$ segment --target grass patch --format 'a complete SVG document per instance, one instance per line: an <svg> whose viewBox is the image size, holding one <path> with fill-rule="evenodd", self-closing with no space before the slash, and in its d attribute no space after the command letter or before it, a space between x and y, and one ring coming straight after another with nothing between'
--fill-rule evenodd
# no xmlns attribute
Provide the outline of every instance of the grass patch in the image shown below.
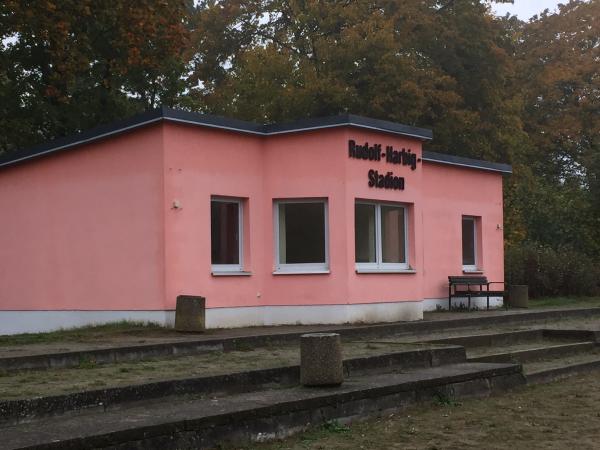
<svg viewBox="0 0 600 450"><path fill-rule="evenodd" d="M541 298L529 299L529 308L553 308L576 307L600 307L600 297L545 297Z"/></svg>
<svg viewBox="0 0 600 450"><path fill-rule="evenodd" d="M250 352L256 349L253 345L252 345L243 341L236 341L234 345L234 349L235 351L244 352Z"/></svg>
<svg viewBox="0 0 600 450"><path fill-rule="evenodd" d="M362 422L357 421L341 433L326 431L323 426L315 426L300 434L277 441L234 446L235 450L362 450L418 449L427 450L456 449L484 449L488 450L561 448L566 449L588 449L597 448L598 410L597 406L600 401L600 381L595 373L543 385L525 387L491 397L464 399L458 408L426 403L413 405L401 410Z"/></svg>
<svg viewBox="0 0 600 450"><path fill-rule="evenodd" d="M438 392L434 394L434 403L438 405L439 406L452 407L456 407L461 406L461 403L457 401L446 393L441 391Z"/></svg>
<svg viewBox="0 0 600 450"><path fill-rule="evenodd" d="M163 333L171 335L174 331L153 323L129 321L123 320L123 321L65 329L61 329L53 332L35 333L27 333L21 334L0 336L0 346L25 345L50 343L57 342L90 341L105 337L111 337L119 335L133 335L158 334Z"/></svg>
<svg viewBox="0 0 600 450"><path fill-rule="evenodd" d="M314 427L309 430L304 432L300 437L300 445L302 449L309 448L314 448L314 445L320 441L327 438L328 436L343 435L351 431L349 427L340 423L338 420L332 420L326 422L320 426ZM290 447L283 446L276 446L276 450L286 450ZM341 438L344 436L339 436L337 437ZM326 448L324 447L317 447L318 448Z"/></svg>
<svg viewBox="0 0 600 450"><path fill-rule="evenodd" d="M78 367L80 369L93 369L97 367L97 365L96 360L92 358L82 357L80 360Z"/></svg>
<svg viewBox="0 0 600 450"><path fill-rule="evenodd" d="M349 427L340 423L340 422L336 420L332 420L327 422L322 426L322 427L325 432L332 433L346 433L350 431Z"/></svg>

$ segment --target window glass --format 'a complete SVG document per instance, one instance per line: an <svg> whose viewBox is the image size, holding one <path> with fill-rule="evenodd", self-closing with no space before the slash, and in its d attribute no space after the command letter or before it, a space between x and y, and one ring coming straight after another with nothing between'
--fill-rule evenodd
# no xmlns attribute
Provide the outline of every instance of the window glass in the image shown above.
<svg viewBox="0 0 600 450"><path fill-rule="evenodd" d="M211 261L213 265L240 265L240 203L217 200L211 201Z"/></svg>
<svg viewBox="0 0 600 450"><path fill-rule="evenodd" d="M405 256L405 231L404 208L393 206L381 205L382 249L382 259L384 263L404 263L406 259Z"/></svg>
<svg viewBox="0 0 600 450"><path fill-rule="evenodd" d="M363 204L357 203L355 206L355 242L356 262L363 263L376 263L376 235L375 231L376 223L376 210L375 205L369 204Z"/></svg>
<svg viewBox="0 0 600 450"><path fill-rule="evenodd" d="M463 266L476 266L476 246L475 241L476 237L475 228L475 219L472 217L462 217L462 252Z"/></svg>
<svg viewBox="0 0 600 450"><path fill-rule="evenodd" d="M297 203L278 203L279 225L279 264L299 264L326 263L325 234L325 204L321 202Z"/></svg>
<svg viewBox="0 0 600 450"><path fill-rule="evenodd" d="M407 258L406 239L407 233L405 207L399 205L367 202L362 201L355 203L355 259L358 269L373 270L404 270L409 268Z"/></svg>

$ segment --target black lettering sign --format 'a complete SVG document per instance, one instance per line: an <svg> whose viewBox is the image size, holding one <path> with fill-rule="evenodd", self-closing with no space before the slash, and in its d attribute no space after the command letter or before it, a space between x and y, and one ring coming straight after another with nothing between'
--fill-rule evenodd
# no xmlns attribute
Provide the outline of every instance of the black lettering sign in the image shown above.
<svg viewBox="0 0 600 450"><path fill-rule="evenodd" d="M388 172L384 175L385 174L381 174L376 170L369 170L368 175L368 186L383 189L400 190L404 190L405 186L405 182L403 177L394 176L393 172Z"/></svg>
<svg viewBox="0 0 600 450"><path fill-rule="evenodd" d="M356 141L350 140L349 143L349 157L351 158L367 160L374 161L381 161L382 155L381 144L375 144L370 147L367 141L364 145L359 145L354 142Z"/></svg>
<svg viewBox="0 0 600 450"><path fill-rule="evenodd" d="M392 146L386 146L383 153L381 144L375 144L369 145L368 141L362 145L358 144L353 140L348 140L348 153L350 158L372 161L381 161L382 159L387 163L395 165L408 166L414 171L422 160L409 148L404 148L397 150ZM405 184L404 178L396 176L390 171L381 174L378 170L371 169L368 173L368 186L380 189L404 190Z"/></svg>
<svg viewBox="0 0 600 450"><path fill-rule="evenodd" d="M385 151L386 162L394 164L400 164L404 166L410 166L411 170L415 170L417 166L418 159L416 154L412 153L411 149L407 149L403 148L399 152L398 150L394 150L393 146L386 146L386 153Z"/></svg>

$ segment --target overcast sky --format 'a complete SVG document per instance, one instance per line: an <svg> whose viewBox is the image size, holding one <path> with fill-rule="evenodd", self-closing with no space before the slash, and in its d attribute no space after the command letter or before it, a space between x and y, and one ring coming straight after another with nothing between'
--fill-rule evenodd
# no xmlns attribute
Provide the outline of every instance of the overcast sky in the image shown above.
<svg viewBox="0 0 600 450"><path fill-rule="evenodd" d="M543 10L548 9L553 12L559 3L568 3L568 0L514 0L514 4L497 4L492 6L496 14L503 16L508 12L513 15L517 15L521 20L526 20L532 17L533 15L541 13Z"/></svg>

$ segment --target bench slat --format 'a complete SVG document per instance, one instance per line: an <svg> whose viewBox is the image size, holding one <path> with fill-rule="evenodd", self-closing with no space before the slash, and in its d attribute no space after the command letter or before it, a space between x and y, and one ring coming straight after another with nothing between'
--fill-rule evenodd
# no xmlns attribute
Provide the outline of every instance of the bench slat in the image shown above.
<svg viewBox="0 0 600 450"><path fill-rule="evenodd" d="M459 296L461 297L470 295L471 297L480 296L486 297L488 294L490 297L495 296L502 296L507 293L504 291L498 291L476 290L470 291L456 290L452 295L452 297Z"/></svg>
<svg viewBox="0 0 600 450"><path fill-rule="evenodd" d="M449 309L451 306L452 298L461 297L467 297L469 300L469 308L471 303L470 299L473 297L488 297L488 310L489 308L489 298L492 297L500 296L504 298L506 295L506 291L490 290L490 284L502 283L504 282L489 282L486 276L448 276L449 286L449 294L448 298L449 302Z"/></svg>
<svg viewBox="0 0 600 450"><path fill-rule="evenodd" d="M475 284L479 285L488 283L487 277L463 276L465 277L453 276L449 276L448 279L451 285L467 285Z"/></svg>

